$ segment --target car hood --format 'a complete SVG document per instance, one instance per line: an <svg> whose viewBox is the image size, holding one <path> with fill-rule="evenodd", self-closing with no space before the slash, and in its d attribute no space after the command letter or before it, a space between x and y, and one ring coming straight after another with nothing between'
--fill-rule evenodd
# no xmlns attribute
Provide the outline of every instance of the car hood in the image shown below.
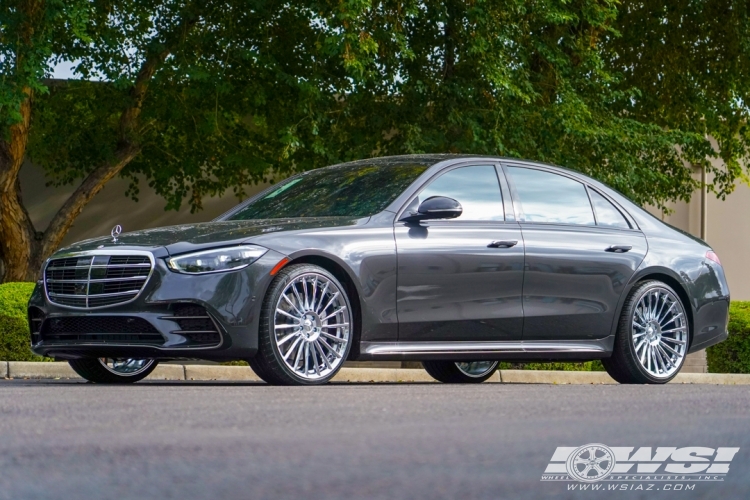
<svg viewBox="0 0 750 500"><path fill-rule="evenodd" d="M296 231L364 224L369 218L333 217L321 217L319 218L273 219L238 221L225 221L178 225L124 233L119 236L116 243L108 236L81 241L62 249L57 253L64 253L106 248L115 249L131 249L135 247L153 249L165 247L170 255L225 245L239 244L251 239L265 234L286 231Z"/></svg>

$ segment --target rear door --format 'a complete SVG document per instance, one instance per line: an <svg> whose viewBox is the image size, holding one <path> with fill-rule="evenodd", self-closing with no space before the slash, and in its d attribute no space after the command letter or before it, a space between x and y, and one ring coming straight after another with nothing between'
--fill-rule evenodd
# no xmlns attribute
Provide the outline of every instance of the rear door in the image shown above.
<svg viewBox="0 0 750 500"><path fill-rule="evenodd" d="M500 166L486 164L462 166L443 171L433 178L409 205L417 206L419 202L432 196L445 196L458 200L464 209L462 215L456 219L423 221L419 223L395 222L398 265L397 311L399 323L399 341L464 341L519 340L522 334L523 314L521 300L521 289L523 277L524 244L519 225L515 222L509 199L505 210L498 175L505 182Z"/></svg>
<svg viewBox="0 0 750 500"><path fill-rule="evenodd" d="M602 338L609 335L617 304L626 285L646 254L647 246L645 237L614 203L603 194L572 177L547 169L509 164L505 166L517 217L523 234L526 250L523 296L524 321L523 340L577 340Z"/></svg>

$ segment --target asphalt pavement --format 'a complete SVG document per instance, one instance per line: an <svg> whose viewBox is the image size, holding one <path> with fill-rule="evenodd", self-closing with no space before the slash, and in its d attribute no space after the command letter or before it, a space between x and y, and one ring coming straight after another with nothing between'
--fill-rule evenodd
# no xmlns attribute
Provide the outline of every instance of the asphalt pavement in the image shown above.
<svg viewBox="0 0 750 500"><path fill-rule="evenodd" d="M750 498L750 392L747 387L702 385L620 386L483 384L478 386L450 386L438 384L332 384L321 387L272 387L259 383L147 382L129 386L101 386L75 381L0 380L0 499L329 499L672 498ZM614 483L620 490L579 491L581 483L540 480L557 446L575 447L598 442L613 447L740 447L723 481L655 481Z"/></svg>

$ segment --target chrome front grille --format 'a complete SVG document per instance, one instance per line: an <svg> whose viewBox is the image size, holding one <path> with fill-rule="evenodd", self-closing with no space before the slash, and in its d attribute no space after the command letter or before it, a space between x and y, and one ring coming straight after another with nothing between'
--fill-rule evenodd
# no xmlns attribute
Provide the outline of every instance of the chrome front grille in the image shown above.
<svg viewBox="0 0 750 500"><path fill-rule="evenodd" d="M108 254L93 253L50 260L46 267L44 275L46 293L50 302L70 307L85 308L94 308L110 306L127 302L135 298L143 288L153 269L153 263L151 257L145 254Z"/></svg>

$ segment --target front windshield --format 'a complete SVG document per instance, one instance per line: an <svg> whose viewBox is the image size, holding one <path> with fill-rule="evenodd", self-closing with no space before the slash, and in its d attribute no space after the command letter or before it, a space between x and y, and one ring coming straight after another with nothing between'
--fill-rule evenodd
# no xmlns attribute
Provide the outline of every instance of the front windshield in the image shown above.
<svg viewBox="0 0 750 500"><path fill-rule="evenodd" d="M364 217L376 214L384 209L407 187L422 173L427 169L427 165L415 164L373 165L364 165L360 164L314 170L292 179L282 182L274 189L230 216L227 220L339 216Z"/></svg>

